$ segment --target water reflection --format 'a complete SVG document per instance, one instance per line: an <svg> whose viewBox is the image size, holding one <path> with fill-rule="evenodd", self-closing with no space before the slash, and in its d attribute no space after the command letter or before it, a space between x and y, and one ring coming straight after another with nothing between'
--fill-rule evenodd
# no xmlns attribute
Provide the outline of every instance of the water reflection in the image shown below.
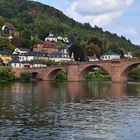
<svg viewBox="0 0 140 140"><path fill-rule="evenodd" d="M37 83L22 83L0 84L0 135L1 139L48 139L57 140L61 139L65 140L74 139L79 140L88 139L86 140L95 139L114 139L118 140L129 139L128 136L134 140L140 137L139 133L140 127L140 97L140 83L110 83L80 82L66 82L62 83L52 82L39 82Z"/></svg>

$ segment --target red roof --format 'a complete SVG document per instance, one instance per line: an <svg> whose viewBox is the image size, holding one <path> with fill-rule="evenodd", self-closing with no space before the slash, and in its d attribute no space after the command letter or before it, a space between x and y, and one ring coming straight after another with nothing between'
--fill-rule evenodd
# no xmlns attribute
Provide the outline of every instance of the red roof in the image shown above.
<svg viewBox="0 0 140 140"><path fill-rule="evenodd" d="M47 41L45 41L44 44L44 48L57 48L57 45L54 43Z"/></svg>

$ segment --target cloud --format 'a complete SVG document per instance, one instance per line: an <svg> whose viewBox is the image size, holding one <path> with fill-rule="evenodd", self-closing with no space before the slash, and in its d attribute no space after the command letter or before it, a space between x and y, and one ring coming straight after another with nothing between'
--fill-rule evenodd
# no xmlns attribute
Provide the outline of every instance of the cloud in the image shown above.
<svg viewBox="0 0 140 140"><path fill-rule="evenodd" d="M121 16L126 9L131 6L134 2L134 0L75 0L77 1L73 2L67 10L67 14L71 17L80 22L84 22L82 23L88 22L92 25L99 25L101 26L106 25L110 23Z"/></svg>
<svg viewBox="0 0 140 140"><path fill-rule="evenodd" d="M119 28L121 29L118 29L122 32L120 33L126 36L135 37L137 37L139 34L139 30L132 26L126 26L124 27L125 26Z"/></svg>

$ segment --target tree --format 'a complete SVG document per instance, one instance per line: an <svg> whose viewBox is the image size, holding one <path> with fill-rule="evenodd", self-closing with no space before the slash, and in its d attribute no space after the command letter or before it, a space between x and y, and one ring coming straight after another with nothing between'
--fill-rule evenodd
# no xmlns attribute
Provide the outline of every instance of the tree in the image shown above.
<svg viewBox="0 0 140 140"><path fill-rule="evenodd" d="M0 68L0 82L6 82L15 80L15 77L13 72L8 68Z"/></svg>
<svg viewBox="0 0 140 140"><path fill-rule="evenodd" d="M24 41L24 39L22 37L18 36L14 36L11 40L11 44L17 47L23 47Z"/></svg>
<svg viewBox="0 0 140 140"><path fill-rule="evenodd" d="M2 26L3 25L5 21L4 17L0 16L0 26Z"/></svg>
<svg viewBox="0 0 140 140"><path fill-rule="evenodd" d="M98 47L102 48L102 41L100 40L98 39L100 38L94 37L90 39L87 44L91 44L90 43L98 45Z"/></svg>
<svg viewBox="0 0 140 140"><path fill-rule="evenodd" d="M77 61L85 61L85 51L83 46L80 46L76 44L74 44L69 48L70 56L71 57L73 52L74 56L74 59Z"/></svg>
<svg viewBox="0 0 140 140"><path fill-rule="evenodd" d="M107 51L109 48L109 41L106 35L105 35L103 39L103 51Z"/></svg>
<svg viewBox="0 0 140 140"><path fill-rule="evenodd" d="M101 48L97 46L99 45L91 43L87 45L86 48L86 55L89 56L93 56L95 53L98 58L99 58L101 54Z"/></svg>
<svg viewBox="0 0 140 140"><path fill-rule="evenodd" d="M21 82L30 82L30 81L32 77L32 73L28 72L25 72L21 73L21 74L20 78Z"/></svg>

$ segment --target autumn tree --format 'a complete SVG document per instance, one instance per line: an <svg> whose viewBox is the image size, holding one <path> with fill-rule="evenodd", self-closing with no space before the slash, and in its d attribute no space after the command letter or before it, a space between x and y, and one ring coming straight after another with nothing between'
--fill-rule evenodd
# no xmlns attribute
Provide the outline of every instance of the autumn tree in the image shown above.
<svg viewBox="0 0 140 140"><path fill-rule="evenodd" d="M95 53L98 58L99 58L101 54L101 48L96 44L91 43L87 45L86 48L86 55L89 56L93 56Z"/></svg>
<svg viewBox="0 0 140 140"><path fill-rule="evenodd" d="M24 39L22 37L18 36L14 36L11 40L11 44L17 47L23 47L24 43Z"/></svg>

